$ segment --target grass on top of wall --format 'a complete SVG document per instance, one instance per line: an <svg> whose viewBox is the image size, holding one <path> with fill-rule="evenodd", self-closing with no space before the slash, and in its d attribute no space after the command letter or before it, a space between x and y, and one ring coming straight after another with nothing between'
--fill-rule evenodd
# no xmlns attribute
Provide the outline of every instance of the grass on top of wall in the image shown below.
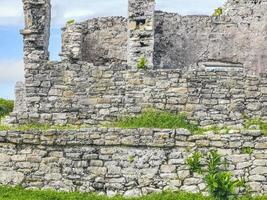
<svg viewBox="0 0 267 200"><path fill-rule="evenodd" d="M263 134L266 135L267 135L267 122L266 122L259 118L256 118L252 119L246 119L245 122L245 128L249 128L249 127L254 125L259 127Z"/></svg>
<svg viewBox="0 0 267 200"><path fill-rule="evenodd" d="M113 123L112 126L122 128L152 128L171 129L184 128L190 130L188 131L194 132L199 131L199 127L197 125L193 124L187 119L186 115L182 113L180 114L174 114L169 112L163 111L165 112L152 109L148 109L138 116L134 117L130 117L122 118Z"/></svg>
<svg viewBox="0 0 267 200"><path fill-rule="evenodd" d="M106 196L102 196L94 194L84 193L73 192L69 193L65 192L59 192L44 190L43 191L37 190L25 190L20 187L16 187L12 188L13 187L0 186L0 200L215 200L210 197L205 197L200 194L195 194L183 192L166 192L155 194L145 196L136 198L126 198L119 196L114 197L110 198ZM257 197L253 198L249 197L240 198L239 200L267 200L266 195L261 197Z"/></svg>

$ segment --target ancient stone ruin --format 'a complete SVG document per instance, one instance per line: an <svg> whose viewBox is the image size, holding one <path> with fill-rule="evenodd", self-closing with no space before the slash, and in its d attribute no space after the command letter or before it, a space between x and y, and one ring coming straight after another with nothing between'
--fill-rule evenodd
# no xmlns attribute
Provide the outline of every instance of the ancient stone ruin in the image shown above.
<svg viewBox="0 0 267 200"><path fill-rule="evenodd" d="M181 16L177 14L155 11L155 0L129 0L129 19L121 17L108 17L92 19L79 23L68 22L62 30L62 49L60 62L49 61L48 45L51 16L50 0L23 0L25 16L25 28L22 32L24 41L25 83L18 83L16 89L16 102L15 109L8 122L15 124L34 123L89 125L97 125L115 120L119 117L137 115L149 107L176 113L185 112L190 120L202 126L213 125L242 126L245 115L251 118L260 117L267 121L267 0L228 0L224 6L222 16ZM186 130L133 129L105 128L93 127L78 130L52 131L0 131L0 183L9 184L20 184L28 188L48 188L71 191L103 192L109 194L138 195L170 189L174 190L179 189L195 192L205 192L205 185L202 178L190 173L185 161L189 154L197 150L206 152L210 149L216 149L230 161L229 169L237 176L242 176L251 187L253 193L262 194L267 192L267 138L257 128L253 130L233 129L229 135L216 135L212 132L205 135L194 135ZM144 62L143 70L136 66L142 57ZM243 148L252 148L251 154L244 154Z"/></svg>
<svg viewBox="0 0 267 200"><path fill-rule="evenodd" d="M153 107L174 112L186 112L192 120L202 125L223 124L232 125L242 123L243 115L266 118L266 76L265 72L267 60L266 56L267 16L265 12L266 1L228 1L223 8L223 14L219 16L181 16L177 14L155 11L155 0L129 0L129 18L117 17L110 17L98 18L79 23L67 23L63 29L62 38L62 50L61 54L62 61L58 62L49 61L48 45L51 16L51 6L49 0L24 0L25 28L22 32L24 39L25 85L19 84L17 88L17 106L12 116L13 123L37 122L60 124L89 124L94 125L107 121L111 121L120 116L137 114L147 107ZM137 70L138 59L143 56L146 61L146 70Z"/></svg>

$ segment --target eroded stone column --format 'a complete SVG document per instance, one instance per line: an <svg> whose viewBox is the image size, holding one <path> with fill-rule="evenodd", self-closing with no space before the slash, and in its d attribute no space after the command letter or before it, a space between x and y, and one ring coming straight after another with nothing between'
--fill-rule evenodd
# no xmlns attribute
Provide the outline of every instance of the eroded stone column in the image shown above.
<svg viewBox="0 0 267 200"><path fill-rule="evenodd" d="M39 86L43 83L42 82L40 75L45 68L46 64L49 59L49 54L48 50L50 33L51 7L50 0L22 0L23 4L25 20L25 28L20 32L23 36L24 44L24 57L25 79L25 89L24 104L26 105L25 116L22 120L24 122L27 118L31 121L31 118L38 119L38 113L40 105L41 100L40 96L44 93ZM20 102L20 98L16 98L16 104ZM20 113L18 117L24 116L24 114ZM21 110L18 112L23 112Z"/></svg>
<svg viewBox="0 0 267 200"><path fill-rule="evenodd" d="M51 9L50 0L23 0L24 13L25 19L25 29L21 31L24 41L24 56L25 68L37 68L36 64L49 59L49 54L48 50L50 33Z"/></svg>
<svg viewBox="0 0 267 200"><path fill-rule="evenodd" d="M128 65L133 68L137 67L138 60L142 57L146 59L146 67L149 69L153 69L153 64L154 42L154 18L155 4L155 0L129 0L128 4L128 13L129 17L128 22L128 52L127 57Z"/></svg>

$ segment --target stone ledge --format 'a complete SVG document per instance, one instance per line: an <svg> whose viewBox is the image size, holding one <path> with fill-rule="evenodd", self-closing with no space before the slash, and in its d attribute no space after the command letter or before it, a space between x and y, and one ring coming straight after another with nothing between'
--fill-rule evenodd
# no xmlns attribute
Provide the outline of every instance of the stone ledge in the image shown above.
<svg viewBox="0 0 267 200"><path fill-rule="evenodd" d="M39 131L35 130L31 131L0 131L0 141L4 143L24 144L33 145L42 145L46 146L55 145L63 146L74 145L83 145L106 146L121 146L144 147L171 148L180 147L200 148L202 147L217 148L219 147L232 149L248 147L247 143L250 143L249 147L259 149L267 149L267 137L262 135L259 130L244 130L239 133L228 134L222 135L216 134L211 131L204 135L194 135L185 129L178 129L174 130L170 129L147 129L143 128L135 129L105 128L99 128L95 127L91 128L83 128L79 130L55 130Z"/></svg>

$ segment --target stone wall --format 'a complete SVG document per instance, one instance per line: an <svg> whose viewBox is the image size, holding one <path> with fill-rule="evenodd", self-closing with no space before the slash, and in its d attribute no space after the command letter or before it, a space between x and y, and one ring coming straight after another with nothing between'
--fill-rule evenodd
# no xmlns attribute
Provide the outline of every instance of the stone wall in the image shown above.
<svg viewBox="0 0 267 200"><path fill-rule="evenodd" d="M23 0L23 5L25 21L25 28L20 32L23 36L24 42L24 60L26 68L30 68L34 67L33 65L38 63L42 61L45 61L49 59L49 54L48 50L50 33L51 9L50 0Z"/></svg>
<svg viewBox="0 0 267 200"><path fill-rule="evenodd" d="M205 186L202 176L195 174L191 174L185 161L193 152L198 151L205 153L212 149L216 149L229 161L229 169L235 177L242 177L251 188L252 192L258 194L267 194L267 138L261 135L259 130L230 131L231 135L215 135L211 132L207 135L192 135L187 130L181 129L176 130L142 129L125 130L112 128L89 128L80 130L56 131L51 130L46 132L34 131L18 132L14 131L6 132L0 131L0 183L14 185L20 184L26 188L33 188L52 189L68 191L97 192L103 192L109 195L119 194L130 195L143 195L168 189L175 190L183 190L193 192L205 192ZM243 149L249 147L252 151L252 155L244 154Z"/></svg>
<svg viewBox="0 0 267 200"><path fill-rule="evenodd" d="M212 30L212 17L206 16L181 16L177 14L157 11L155 15L155 44L154 63L157 68L174 68L182 69L187 68L191 65L201 60L207 59L205 54L209 49L209 42L210 34Z"/></svg>
<svg viewBox="0 0 267 200"><path fill-rule="evenodd" d="M127 19L120 17L104 17L102 18L96 18L89 20L85 22L73 24L68 24L63 28L62 39L62 49L61 56L62 60L81 60L86 61L95 65L103 65L107 63L118 62L126 62L127 54Z"/></svg>
<svg viewBox="0 0 267 200"><path fill-rule="evenodd" d="M258 73L266 70L267 56L266 58L267 34L267 17L266 13L267 5L266 1L257 2L253 1L228 1L223 8L223 15L219 17L201 16L182 16L175 14L161 12L157 12L155 16L155 45L154 64L159 68L187 68L197 62L206 60L218 60L237 63L242 63L247 70L253 73Z"/></svg>
<svg viewBox="0 0 267 200"><path fill-rule="evenodd" d="M159 11L154 12L154 1L129 2L128 39L127 44L127 19L117 17L93 19L83 23L67 26L63 33L63 52L69 52L76 51L76 58L80 60L92 62L96 64L102 64L117 61L124 61L128 59L128 64L131 68L135 68L138 60L141 55L145 55L151 66L149 68L161 68L187 69L192 65L200 61L218 60L227 62L238 63L242 63L246 69L252 73L259 73L265 71L267 60L266 56L267 48L266 40L267 34L266 14L267 4L265 1L258 2L250 1L236 3L236 1L228 1L223 8L223 15L218 17L206 16L183 16L173 13L167 13ZM141 9L146 9L146 13Z"/></svg>
<svg viewBox="0 0 267 200"><path fill-rule="evenodd" d="M153 62L154 46L154 22L155 0L129 0L128 3L128 43L127 62L130 67L136 68L138 62L141 57L144 57L147 62L145 67L150 69L154 68Z"/></svg>
<svg viewBox="0 0 267 200"><path fill-rule="evenodd" d="M36 70L31 76L27 77L26 82L31 82L31 84L26 84L27 109L26 113L18 113L14 116L17 117L14 122L19 123L24 123L30 121L36 121L45 123L74 124L89 124L94 125L117 119L117 117L135 115L140 113L146 108L151 107L176 113L179 112L186 112L191 120L195 121L201 125L225 124L226 125L241 125L246 114L249 117L261 117L266 120L267 92L267 84L266 73L259 76L248 75L244 72L240 71L233 72L219 71L192 70L186 73L176 69L152 70L143 71L127 70L127 65L119 65L115 63L109 66L97 66L84 62L77 62L75 65L68 62L49 62Z"/></svg>
<svg viewBox="0 0 267 200"><path fill-rule="evenodd" d="M126 19L121 17L114 17L94 19L81 23L68 24L63 30L62 62L48 62L48 47L50 16L50 0L24 0L25 18L24 42L25 56L25 88L17 88L17 97L16 110L13 114L13 123L39 122L57 124L89 124L94 125L114 120L121 116L138 114L148 107L175 112L186 112L191 120L203 126L216 124L235 125L242 125L244 115L266 119L267 94L266 83L266 74L254 76L241 71L232 72L192 70L191 65L201 60L220 60L243 63L246 69L250 68L254 73L261 70L265 63L266 41L265 13L266 1L243 1L238 4L234 1L228 1L224 8L224 13L220 17L190 16L183 17L176 14L160 12L154 13L154 0L136 1L129 0L129 10L128 29ZM145 52L149 59L149 68L166 68L172 69L136 71L136 59ZM151 51L155 42L154 62L153 64ZM127 35L128 37L128 54L127 50ZM131 55L127 60L127 55ZM128 65L125 64L128 59Z"/></svg>

